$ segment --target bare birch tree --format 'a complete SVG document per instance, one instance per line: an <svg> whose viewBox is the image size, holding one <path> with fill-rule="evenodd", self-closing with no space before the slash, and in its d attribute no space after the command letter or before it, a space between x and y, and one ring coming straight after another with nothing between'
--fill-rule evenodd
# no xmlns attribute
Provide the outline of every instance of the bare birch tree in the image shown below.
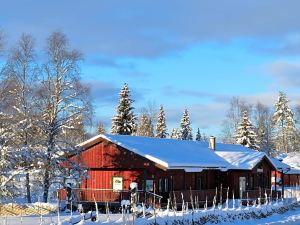
<svg viewBox="0 0 300 225"><path fill-rule="evenodd" d="M256 129L257 137L259 144L260 148L260 151L263 151L270 155L271 152L273 148L274 150L274 144L272 140L274 134L272 120L272 114L270 108L263 104L258 102L254 107L253 110L253 116L252 114L253 119L253 123Z"/></svg>
<svg viewBox="0 0 300 225"><path fill-rule="evenodd" d="M44 78L40 92L40 104L43 112L40 125L45 137L44 143L45 149L45 164L43 182L43 198L44 202L48 202L48 195L50 186L55 176L55 172L58 165L58 159L69 154L75 150L74 143L71 143L67 140L62 138L62 132L67 132L74 128L74 124L79 120L84 121L84 119L90 115L91 107L89 99L88 88L83 85L80 80L80 73L79 64L83 56L77 51L69 48L68 41L65 35L59 32L55 32L50 35L47 41L46 52L48 60L43 67Z"/></svg>
<svg viewBox="0 0 300 225"><path fill-rule="evenodd" d="M225 119L223 122L222 137L222 142L227 143L235 143L235 134L243 111L247 111L251 116L251 105L247 104L246 103L246 102L238 97L233 97L230 102L230 106Z"/></svg>
<svg viewBox="0 0 300 225"><path fill-rule="evenodd" d="M30 177L29 171L34 168L35 161L37 163L34 150L36 147L36 142L35 116L35 94L34 87L37 82L37 65L35 60L34 45L33 38L27 34L23 34L18 43L16 48L12 49L7 63L4 68L4 74L5 78L10 84L10 89L5 92L10 96L10 106L13 117L11 121L14 125L14 137L10 142L10 146L14 149L16 157L18 158L18 167L23 169L25 171L26 181L25 185L26 187L26 191L27 201L31 204Z"/></svg>

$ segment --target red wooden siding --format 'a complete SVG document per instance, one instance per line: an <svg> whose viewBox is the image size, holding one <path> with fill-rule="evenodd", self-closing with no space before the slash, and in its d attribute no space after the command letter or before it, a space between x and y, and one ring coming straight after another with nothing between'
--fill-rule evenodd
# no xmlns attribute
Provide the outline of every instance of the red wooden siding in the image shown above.
<svg viewBox="0 0 300 225"><path fill-rule="evenodd" d="M106 189L111 189L112 187L112 177L114 176L118 176L123 177L123 189L125 190L129 190L129 186L131 182L136 182L139 184L139 188L142 188L142 184L141 181L142 171L126 171L110 170L106 171L102 170L92 170L88 171L88 179L84 180L81 185L81 188L85 188Z"/></svg>

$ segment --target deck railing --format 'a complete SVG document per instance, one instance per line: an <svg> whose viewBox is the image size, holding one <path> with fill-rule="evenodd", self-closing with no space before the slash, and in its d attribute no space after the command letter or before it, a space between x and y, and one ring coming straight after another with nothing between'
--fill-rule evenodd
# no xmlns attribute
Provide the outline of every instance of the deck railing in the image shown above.
<svg viewBox="0 0 300 225"><path fill-rule="evenodd" d="M119 203L123 200L130 200L131 194L132 193L128 190L124 190L102 189L93 189L89 188L85 189L79 188L76 188L72 189L72 196L75 201L80 202L104 202ZM146 191L138 190L137 193L137 202L140 203L145 203L160 202L162 198L162 196ZM67 196L67 193L66 189L58 189L59 197L61 200L65 200Z"/></svg>
<svg viewBox="0 0 300 225"><path fill-rule="evenodd" d="M177 191L173 191L170 195L171 199L175 200L174 199L175 196L177 204L181 204L183 200L189 203L197 201L201 207L202 206L206 203L207 200L208 205L211 205L215 196L216 196L216 200L217 202L221 201L221 197L220 190L212 189L203 189L201 190L191 190ZM225 201L227 196L227 189L223 188L222 191L222 201Z"/></svg>
<svg viewBox="0 0 300 225"><path fill-rule="evenodd" d="M255 189L253 190L245 190L243 193L242 199L247 199L247 198L251 199L255 199L259 198L264 199L266 196L265 196L266 194L269 199L270 198L272 194L272 199L281 198L281 191L277 191L269 189Z"/></svg>

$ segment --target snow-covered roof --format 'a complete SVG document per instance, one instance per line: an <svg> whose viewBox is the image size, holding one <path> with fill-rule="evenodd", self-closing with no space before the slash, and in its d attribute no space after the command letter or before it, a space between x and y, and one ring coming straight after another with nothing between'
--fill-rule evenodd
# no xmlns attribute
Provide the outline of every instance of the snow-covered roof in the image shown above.
<svg viewBox="0 0 300 225"><path fill-rule="evenodd" d="M287 164L292 167L296 169L300 169L300 153L296 152L290 152L292 153L283 154L281 155L282 161L283 163Z"/></svg>
<svg viewBox="0 0 300 225"><path fill-rule="evenodd" d="M231 164L237 169L246 170L252 170L265 156L273 166L276 167L276 166L270 158L263 152L256 151L252 149L240 145L232 144L225 144L219 143L217 144L216 145L216 154L217 154L223 158Z"/></svg>
<svg viewBox="0 0 300 225"><path fill-rule="evenodd" d="M296 152L292 152L290 153L284 153L280 155L279 156L282 162L281 163L288 166L286 167L290 168L285 170L288 171L285 173L290 174L300 174L300 153Z"/></svg>
<svg viewBox="0 0 300 225"><path fill-rule="evenodd" d="M250 152L238 151L236 152L232 151L228 152L222 151L216 151L216 153L238 169L246 170L250 170L254 168L263 158L265 155L264 153L260 152Z"/></svg>
<svg viewBox="0 0 300 225"><path fill-rule="evenodd" d="M91 143L95 143L102 138L112 142L146 158L168 169L184 169L189 172L200 171L207 168L226 170L233 167L225 160L216 154L213 150L208 148L208 144L206 142L190 141L162 138L158 138L123 135L115 135L107 134L105 135L98 135L78 145L81 147L87 147Z"/></svg>
<svg viewBox="0 0 300 225"><path fill-rule="evenodd" d="M295 174L299 175L300 174L300 170L299 169L291 168L290 170L286 172L286 174L290 174L291 175Z"/></svg>
<svg viewBox="0 0 300 225"><path fill-rule="evenodd" d="M278 159L277 158L269 157L272 162L276 167L278 170L282 170L287 171L291 169L292 168L288 165L284 163Z"/></svg>

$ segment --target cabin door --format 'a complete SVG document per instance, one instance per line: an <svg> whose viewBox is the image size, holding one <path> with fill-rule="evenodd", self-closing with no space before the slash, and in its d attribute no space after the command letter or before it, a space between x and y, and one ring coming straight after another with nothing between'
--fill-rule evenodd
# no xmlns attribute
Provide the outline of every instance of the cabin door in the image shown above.
<svg viewBox="0 0 300 225"><path fill-rule="evenodd" d="M243 197L243 193L245 192L246 188L246 177L239 177L239 184L240 196L239 196L241 200Z"/></svg>

